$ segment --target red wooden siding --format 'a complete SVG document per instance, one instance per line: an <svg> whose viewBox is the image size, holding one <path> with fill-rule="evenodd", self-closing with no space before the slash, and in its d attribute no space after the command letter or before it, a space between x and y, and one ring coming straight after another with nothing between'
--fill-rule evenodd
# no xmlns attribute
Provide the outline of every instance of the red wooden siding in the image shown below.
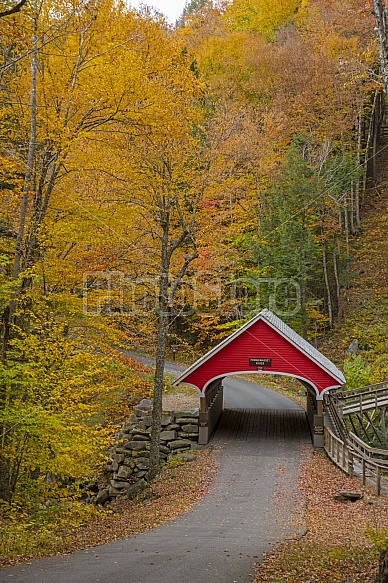
<svg viewBox="0 0 388 583"><path fill-rule="evenodd" d="M264 371L268 371L298 376L308 380L314 384L319 394L328 387L339 386L338 380L332 376L263 320L259 319L228 344L224 345L219 351L212 355L194 370L182 379L182 382L192 384L202 391L207 383L213 378L236 372L256 371L256 366L249 366L249 358L272 358L272 367L264 367Z"/></svg>

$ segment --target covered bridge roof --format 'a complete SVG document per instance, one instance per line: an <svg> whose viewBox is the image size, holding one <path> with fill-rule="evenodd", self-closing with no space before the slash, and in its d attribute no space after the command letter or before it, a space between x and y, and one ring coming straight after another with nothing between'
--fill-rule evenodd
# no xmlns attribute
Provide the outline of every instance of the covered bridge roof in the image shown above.
<svg viewBox="0 0 388 583"><path fill-rule="evenodd" d="M328 389L340 387L346 382L342 373L331 361L305 340L268 309L264 309L238 330L225 339L192 365L175 381L174 385L182 383L190 384L197 388L200 393L204 392L211 381L220 378L233 374L244 373L278 374L292 376L310 385L316 392L317 396L322 395Z"/></svg>

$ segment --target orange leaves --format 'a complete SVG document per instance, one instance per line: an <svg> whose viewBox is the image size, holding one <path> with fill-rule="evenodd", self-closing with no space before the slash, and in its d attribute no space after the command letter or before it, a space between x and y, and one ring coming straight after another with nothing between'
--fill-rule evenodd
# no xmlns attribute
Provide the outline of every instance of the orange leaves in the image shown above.
<svg viewBox="0 0 388 583"><path fill-rule="evenodd" d="M366 529L387 528L387 502L383 497L376 500L368 488L364 488L358 479L349 479L321 453L316 453L303 464L299 484L306 505L304 516L307 528L306 536L297 541L292 541L277 548L273 554L267 555L262 565L258 566L256 583L274 583L280 581L288 581L294 583L305 583L306 581L340 583L344 582L344 577L353 583L373 583L377 571L378 553L366 535ZM333 499L341 490L362 492L364 499L354 503L342 503Z"/></svg>

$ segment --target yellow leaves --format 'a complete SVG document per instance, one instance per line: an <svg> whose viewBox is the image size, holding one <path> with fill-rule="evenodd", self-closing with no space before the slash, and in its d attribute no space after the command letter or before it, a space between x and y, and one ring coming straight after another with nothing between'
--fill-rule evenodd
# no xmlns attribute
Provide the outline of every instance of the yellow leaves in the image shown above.
<svg viewBox="0 0 388 583"><path fill-rule="evenodd" d="M327 315L318 310L316 306L309 304L307 307L307 314L312 323L312 329L317 328L323 330L326 328L329 322L329 319Z"/></svg>
<svg viewBox="0 0 388 583"><path fill-rule="evenodd" d="M66 313L70 307L66 302L62 307L59 293L52 293L46 298L40 297L39 289L31 289L26 296L26 312L19 307L18 318L28 319L29 325L28 330L18 329L18 335L11 341L6 364L0 367L0 374L3 387L7 387L8 399L0 412L0 423L5 430L2 454L10 460L11 467L19 467L20 476L14 497L22 496L23 488L28 486L30 499L37 501L41 495L46 497L51 486L44 479L47 474L52 474L60 490L60 479L87 479L110 440L114 425L129 413L129 406L142 397L149 396L148 374L142 374L145 368L140 366L135 376L132 372L135 364L111 348L113 344L118 345L124 336L102 319L84 324L82 318L72 319ZM39 492L34 491L34 481L29 481L28 473L38 467L39 473ZM19 458L21 443L23 454Z"/></svg>
<svg viewBox="0 0 388 583"><path fill-rule="evenodd" d="M301 4L300 0L279 0L275 3L270 0L233 0L227 8L225 14L225 18L231 30L247 30L262 33L266 35L270 35L282 25L293 19L297 11Z"/></svg>
<svg viewBox="0 0 388 583"><path fill-rule="evenodd" d="M50 140L56 144L63 157L67 158L71 144L88 136L95 127L100 130L108 121L111 128L116 118L134 125L154 124L162 118L166 125L174 120L167 104L195 97L198 93L194 82L194 77L183 54L183 46L167 36L163 26L151 19L141 19L123 7L114 6L110 0L102 0L95 17L88 15L86 8L81 19L69 17L66 27L68 34L55 37L49 44L50 49L38 54L42 64L38 81L38 141ZM18 77L16 89L20 95L21 115L28 112L30 77L26 74ZM50 13L41 16L43 28L50 25ZM176 107L176 114L181 111L182 107Z"/></svg>

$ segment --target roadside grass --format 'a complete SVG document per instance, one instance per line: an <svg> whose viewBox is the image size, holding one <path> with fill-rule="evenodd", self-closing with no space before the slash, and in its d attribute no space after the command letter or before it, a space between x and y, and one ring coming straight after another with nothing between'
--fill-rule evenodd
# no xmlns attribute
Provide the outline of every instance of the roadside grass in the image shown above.
<svg viewBox="0 0 388 583"><path fill-rule="evenodd" d="M165 381L163 389L163 395L182 395L192 397L190 396L195 396L199 398L198 393L196 389L188 385L182 384L178 386L173 386L173 382L177 379L167 374L165 377Z"/></svg>

